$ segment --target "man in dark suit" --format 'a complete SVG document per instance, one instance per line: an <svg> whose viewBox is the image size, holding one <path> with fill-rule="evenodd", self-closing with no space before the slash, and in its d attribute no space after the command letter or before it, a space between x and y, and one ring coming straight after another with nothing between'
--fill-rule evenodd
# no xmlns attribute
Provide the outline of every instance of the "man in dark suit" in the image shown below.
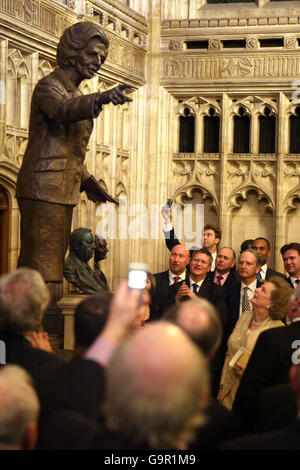
<svg viewBox="0 0 300 470"><path fill-rule="evenodd" d="M108 91L83 95L78 87L83 80L93 78L107 57L109 42L104 31L99 24L91 22L79 22L66 29L61 37L57 50L57 68L47 76L41 79L35 87L32 98L28 143L18 177L16 191L21 217L21 250L18 265L38 270L46 282L62 282L63 262L68 245L72 219L73 208L79 201L80 191L85 191L89 199L94 202L115 201L103 191L95 179L88 172L84 164L86 149L93 127L93 118L98 117L104 104L112 102L115 106L133 100L122 93L127 85L120 85Z"/></svg>
<svg viewBox="0 0 300 470"><path fill-rule="evenodd" d="M300 345L300 286L293 293L289 302L289 306L288 315L291 322L289 326L281 328L274 328L261 333L258 339L241 380L233 407L243 420L247 429L252 430L255 425L257 408L261 391L264 388L283 383L287 383L289 379L288 374L292 363L299 363L298 353L297 351Z"/></svg>
<svg viewBox="0 0 300 470"><path fill-rule="evenodd" d="M227 289L237 282L238 282L239 278L236 271L235 266L236 255L234 250L229 247L223 247L219 249L216 259L216 269L212 272L213 278L215 283Z"/></svg>
<svg viewBox="0 0 300 470"><path fill-rule="evenodd" d="M226 292L224 288L214 283L210 270L212 260L212 256L210 252L204 248L203 248L193 253L190 263L190 273L185 282L181 284L175 297L175 301L178 302L199 297L205 298L212 303L215 307L219 316L224 331L227 321ZM212 395L216 398L218 391L219 383L226 351L224 337L222 336L221 344L216 353L211 364L212 378Z"/></svg>
<svg viewBox="0 0 300 470"><path fill-rule="evenodd" d="M270 268L267 264L268 259L271 255L270 246L270 242L266 239L262 237L257 237L252 243L252 247L257 253L260 258L261 262L260 272L256 275L258 280L269 280L273 276L277 276L285 278L284 274L278 272Z"/></svg>
<svg viewBox="0 0 300 470"><path fill-rule="evenodd" d="M223 326L226 324L227 318L226 296L225 291L222 287L215 284L210 271L212 261L212 257L209 251L203 248L194 252L193 253L190 263L190 272L185 281L182 282L178 289L175 300L179 302L185 300L198 297L202 297L210 301L216 308L219 314Z"/></svg>
<svg viewBox="0 0 300 470"><path fill-rule="evenodd" d="M5 362L19 365L30 372L37 366L47 363L59 363L64 362L53 353L45 332L41 332L43 316L48 306L50 298L48 289L39 272L26 268L20 268L12 273L2 276L0 280L0 340L5 346ZM48 349L46 350L40 349L41 342ZM33 343L38 343L38 347L33 347Z"/></svg>
<svg viewBox="0 0 300 470"><path fill-rule="evenodd" d="M183 245L178 244L173 247L169 259L169 270L154 274L156 285L155 294L151 304L150 313L150 319L151 321L159 319L167 308L175 302L175 296L178 288L186 278L186 268L190 261L189 250Z"/></svg>
<svg viewBox="0 0 300 470"><path fill-rule="evenodd" d="M296 288L300 283L300 243L293 242L285 245L281 248L280 252L281 252L284 265L285 269L289 275L288 281L293 288Z"/></svg>
<svg viewBox="0 0 300 470"><path fill-rule="evenodd" d="M256 287L261 286L256 276L260 270L260 259L256 251L252 249L247 249L242 252L239 257L239 262L238 273L240 280L227 289L228 315L228 320L226 328L226 337L229 338L238 319L243 312L247 310L252 310L252 306L250 301L254 294Z"/></svg>

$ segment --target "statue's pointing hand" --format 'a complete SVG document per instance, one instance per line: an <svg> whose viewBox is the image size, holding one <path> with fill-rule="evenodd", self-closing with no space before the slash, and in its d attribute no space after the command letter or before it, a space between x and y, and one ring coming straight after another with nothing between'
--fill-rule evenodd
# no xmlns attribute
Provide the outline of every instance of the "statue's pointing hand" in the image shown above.
<svg viewBox="0 0 300 470"><path fill-rule="evenodd" d="M99 93L97 99L97 103L98 105L107 104L111 102L115 105L124 104L125 102L129 102L133 101L132 98L128 97L124 92L124 90L133 88L129 85L125 84L122 85L119 85L111 89L104 92Z"/></svg>

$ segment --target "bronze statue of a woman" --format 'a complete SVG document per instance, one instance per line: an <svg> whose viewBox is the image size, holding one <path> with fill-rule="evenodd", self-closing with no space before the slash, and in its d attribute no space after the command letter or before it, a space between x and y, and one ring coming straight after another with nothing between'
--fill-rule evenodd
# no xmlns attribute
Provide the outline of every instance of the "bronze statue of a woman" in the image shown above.
<svg viewBox="0 0 300 470"><path fill-rule="evenodd" d="M83 95L78 88L82 80L92 78L107 58L109 43L104 31L96 22L79 22L66 29L61 38L57 50L57 69L39 81L33 92L31 107L28 143L18 178L16 191L21 217L21 249L18 265L30 267L39 271L46 282L61 282L63 275L63 263L69 241L73 208L78 203L80 192L86 191L88 198L94 202L115 201L101 189L94 177L89 175L84 165L86 149L93 127L93 118L98 117L103 105L112 102L115 106L132 100L122 92L129 85L120 85L105 92Z"/></svg>

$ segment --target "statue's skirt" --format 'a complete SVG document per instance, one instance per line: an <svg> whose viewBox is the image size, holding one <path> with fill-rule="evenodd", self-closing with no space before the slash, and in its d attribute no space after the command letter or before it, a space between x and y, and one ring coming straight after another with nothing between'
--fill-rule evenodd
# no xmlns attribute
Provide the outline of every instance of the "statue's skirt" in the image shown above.
<svg viewBox="0 0 300 470"><path fill-rule="evenodd" d="M35 200L19 198L18 203L21 215L21 250L18 262L18 267L25 266L39 271L42 275L45 281L52 282L62 282L63 274L63 264L65 255L68 247L71 228L73 207L75 206L51 203Z"/></svg>

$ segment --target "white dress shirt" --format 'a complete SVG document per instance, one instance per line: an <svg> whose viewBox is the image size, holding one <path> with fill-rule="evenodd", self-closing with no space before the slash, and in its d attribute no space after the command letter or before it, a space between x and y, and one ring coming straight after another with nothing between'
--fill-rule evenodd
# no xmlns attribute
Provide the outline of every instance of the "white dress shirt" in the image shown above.
<svg viewBox="0 0 300 470"><path fill-rule="evenodd" d="M175 278L178 277L181 279L178 282L187 280L186 279L186 271L185 271L179 275L180 274L175 274L169 270L169 285L173 285L175 282Z"/></svg>
<svg viewBox="0 0 300 470"><path fill-rule="evenodd" d="M198 286L197 289L197 293L198 293L201 286L204 281L204 279L200 280L202 281L196 282L191 279L191 277L189 277L190 287L190 288L193 292L193 284L196 284Z"/></svg>

